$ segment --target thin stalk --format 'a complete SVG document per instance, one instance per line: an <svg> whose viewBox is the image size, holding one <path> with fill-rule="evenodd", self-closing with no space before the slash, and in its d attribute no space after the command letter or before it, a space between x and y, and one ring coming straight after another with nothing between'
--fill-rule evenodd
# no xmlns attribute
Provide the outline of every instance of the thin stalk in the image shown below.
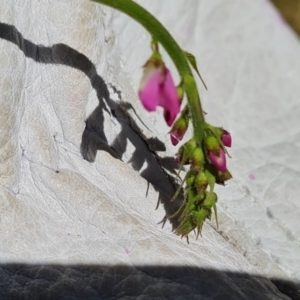
<svg viewBox="0 0 300 300"><path fill-rule="evenodd" d="M158 41L162 45L173 61L184 83L186 93L190 109L195 136L196 139L199 144L201 143L204 135L204 130L203 128L205 120L196 83L189 64L185 54L171 35L159 21L145 9L133 1L131 0L92 0L94 1L111 7L121 11L137 21L140 24L152 35L154 40Z"/></svg>

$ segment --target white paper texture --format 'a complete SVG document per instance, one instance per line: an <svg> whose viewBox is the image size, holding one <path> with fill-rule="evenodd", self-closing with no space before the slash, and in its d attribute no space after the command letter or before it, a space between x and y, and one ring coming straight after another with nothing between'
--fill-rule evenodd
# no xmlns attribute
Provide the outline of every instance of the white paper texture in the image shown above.
<svg viewBox="0 0 300 300"><path fill-rule="evenodd" d="M136 95L143 65L150 54L149 37L142 27L121 13L88 1L19 1L2 0L0 11L0 200L0 294L2 299L134 299L288 299L299 290L300 274L299 186L300 158L300 84L299 40L268 1L139 0L167 27L185 49L196 56L200 71L208 87L206 92L199 81L201 97L208 121L229 130L233 138L229 168L234 177L226 186L218 188L219 231L213 221L205 224L201 238L195 241L194 234L190 234L190 245L173 233L169 221L162 229L158 222L173 209L168 201L175 190L162 165L172 170L176 148L172 147L161 112L150 114L144 111ZM178 76L170 60L164 56L177 81ZM279 279L277 288L270 280ZM158 198L164 203L156 209Z"/></svg>

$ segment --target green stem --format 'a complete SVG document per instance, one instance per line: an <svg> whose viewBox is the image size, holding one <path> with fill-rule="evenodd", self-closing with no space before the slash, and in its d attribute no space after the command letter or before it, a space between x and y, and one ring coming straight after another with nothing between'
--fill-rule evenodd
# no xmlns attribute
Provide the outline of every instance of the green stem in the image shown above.
<svg viewBox="0 0 300 300"><path fill-rule="evenodd" d="M142 7L133 1L131 0L92 0L94 1L111 7L121 11L134 19L144 27L153 37L157 41L162 45L173 61L184 83L185 88L191 113L193 126L195 131L195 136L198 143L202 143L203 135L204 115L202 109L198 89L186 56L180 47L171 35L158 20Z"/></svg>

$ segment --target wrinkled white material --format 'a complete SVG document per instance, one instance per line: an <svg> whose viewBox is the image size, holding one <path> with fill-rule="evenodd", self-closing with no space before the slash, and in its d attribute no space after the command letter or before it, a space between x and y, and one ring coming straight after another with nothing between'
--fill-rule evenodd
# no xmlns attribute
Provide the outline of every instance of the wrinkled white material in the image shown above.
<svg viewBox="0 0 300 300"><path fill-rule="evenodd" d="M0 191L1 195L0 210L0 271L1 283L17 279L13 272L9 280L4 270L11 263L38 264L37 272L52 273L51 264L76 266L86 264L102 267L98 275L119 265L136 268L137 273L142 266L184 266L245 274L257 274L267 278L279 278L295 282L300 281L299 181L300 163L299 106L300 45L298 40L267 1L248 1L199 0L179 1L139 1L160 19L186 49L196 55L201 72L208 86L208 92L199 83L203 105L209 121L230 131L234 140L229 165L234 178L226 187L219 188L219 231L215 227L215 222L205 224L202 238L195 242L192 234L189 245L171 232L171 227L168 222L163 229L157 224L165 215L163 204L155 211L159 190L172 195L172 185L151 151L152 147L141 138L157 138L167 145L166 152L158 152L162 157L173 156L176 151L171 145L163 119L157 114L147 114L142 108L136 96L142 66L150 53L148 45L149 37L139 25L120 13L87 1L18 1L4 0L1 5L0 22L14 26L25 40L18 45L7 38L0 37L0 90ZM228 294L237 299L285 299L268 279L250 279L238 283L229 276L223 275L203 291L203 299ZM199 278L193 276L184 282L173 279L155 280L156 275L149 270L138 273L142 282L151 282L137 290L135 296L153 297L165 293L179 299L199 299L200 291L194 286ZM120 150L126 150L120 161L106 151L96 151L98 141L103 147L103 136ZM96 109L106 91L97 75L104 79L111 94L107 110ZM37 46L47 47L31 57L26 54L27 40ZM131 278L126 274L120 298L130 295ZM76 66L86 62L77 52L82 54L96 68L84 71ZM129 118L119 107L120 100L131 103L135 110L128 109ZM85 291L90 298L97 297L102 292ZM19 282L19 291L23 288L34 298L34 293ZM94 116L90 122L91 130L85 132L86 120ZM102 119L103 110L104 133L98 132ZM143 134L137 132L130 119L134 120ZM48 61L42 57L45 52L52 54ZM155 184L156 188L149 186L144 178ZM63 293L68 293L63 284L59 287ZM57 285L64 277L57 274ZM89 161L83 159L81 149L86 154ZM89 150L93 141L95 150ZM86 144L82 144L84 131Z"/></svg>

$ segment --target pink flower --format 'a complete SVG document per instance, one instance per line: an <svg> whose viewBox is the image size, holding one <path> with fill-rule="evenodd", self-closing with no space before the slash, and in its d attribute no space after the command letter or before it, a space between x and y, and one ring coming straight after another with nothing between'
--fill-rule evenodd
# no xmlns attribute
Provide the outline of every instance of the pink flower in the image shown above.
<svg viewBox="0 0 300 300"><path fill-rule="evenodd" d="M221 147L219 150L219 155L216 154L216 151L209 151L208 154L209 159L213 166L220 171L224 173L225 173L227 169L226 166L226 159L224 150Z"/></svg>
<svg viewBox="0 0 300 300"><path fill-rule="evenodd" d="M180 110L180 103L176 88L175 86L169 70L165 66L162 62L157 62L150 59L146 64L144 68L144 73L142 78L140 87L139 92L139 97L142 103L146 110L151 111L155 111L157 106L160 106L164 108L164 117L168 126L171 126Z"/></svg>
<svg viewBox="0 0 300 300"><path fill-rule="evenodd" d="M225 130L223 130L221 137L222 143L223 141L224 146L229 147L231 147L232 141L232 140L231 136L229 132Z"/></svg>

